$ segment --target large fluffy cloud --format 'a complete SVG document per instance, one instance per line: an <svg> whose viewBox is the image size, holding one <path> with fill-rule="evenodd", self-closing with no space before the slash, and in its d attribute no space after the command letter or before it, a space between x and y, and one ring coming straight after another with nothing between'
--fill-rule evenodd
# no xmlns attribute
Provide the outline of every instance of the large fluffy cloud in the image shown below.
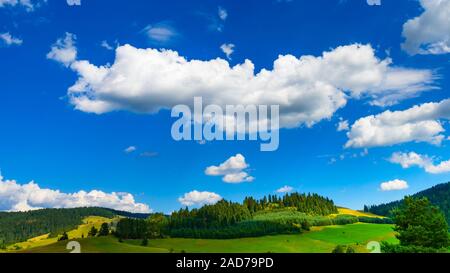
<svg viewBox="0 0 450 273"><path fill-rule="evenodd" d="M245 158L242 154L238 154L235 156L231 157L224 162L218 166L210 166L205 170L205 174L211 176L222 176L224 182L229 183L234 183L251 182L255 179L247 173L246 170L249 166L246 162Z"/></svg>
<svg viewBox="0 0 450 273"><path fill-rule="evenodd" d="M433 144L439 144L446 138L442 133L445 131L440 121L442 119L450 119L450 98L437 103L427 103L413 107L403 111L386 111L380 114L368 116L357 120L352 126L350 132L347 133L349 139L346 145L347 148L351 147L358 148L384 146L389 146L397 144L415 141L416 142L427 142Z"/></svg>
<svg viewBox="0 0 450 273"><path fill-rule="evenodd" d="M414 152L406 153L397 152L392 155L389 161L393 163L399 164L405 169L415 166L422 168L428 173L435 174L450 172L450 160L446 161L443 161L438 164L434 164L434 158L424 155L418 154Z"/></svg>
<svg viewBox="0 0 450 273"><path fill-rule="evenodd" d="M42 188L34 182L22 185L13 180L5 180L0 174L0 211L25 211L43 208L65 208L88 207L102 207L138 213L147 213L152 211L148 205L136 202L132 194L126 193L106 193L101 191L95 190L89 192L81 191L74 193L65 193L55 190Z"/></svg>
<svg viewBox="0 0 450 273"><path fill-rule="evenodd" d="M209 205L214 204L223 199L221 196L215 193L211 192L200 192L195 190L195 191L190 192L185 194L184 196L179 198L178 201L183 205L188 206L199 205L203 205L207 204Z"/></svg>
<svg viewBox="0 0 450 273"><path fill-rule="evenodd" d="M231 68L227 60L219 58L207 61L199 60L189 60L173 50L141 49L128 45L119 46L116 50L115 62L111 65L97 66L85 60L74 60L68 66L79 75L77 82L67 91L70 102L80 111L100 114L113 111L124 110L142 113L155 113L162 109L169 109L178 104L192 105L194 97L202 97L205 104L232 105L280 105L280 127L291 128L303 125L311 126L322 120L331 118L336 111L346 105L348 98L369 98L374 105L391 105L403 99L418 95L422 91L430 89L434 77L431 71L394 67L390 59L381 60L375 56L374 49L369 45L352 44L352 45L339 47L320 56L303 56L299 58L291 55L280 55L274 63L272 70L264 69L257 73L250 59ZM67 38L59 40L52 50L56 48L61 51L65 49L72 53L73 43ZM65 64L72 59L55 57L54 59ZM61 41L67 41L67 47L61 46Z"/></svg>
<svg viewBox="0 0 450 273"><path fill-rule="evenodd" d="M406 39L405 43L402 44L403 49L410 54L441 54L450 53L450 1L446 0L419 0L424 10L421 15L406 22L403 27L403 35Z"/></svg>

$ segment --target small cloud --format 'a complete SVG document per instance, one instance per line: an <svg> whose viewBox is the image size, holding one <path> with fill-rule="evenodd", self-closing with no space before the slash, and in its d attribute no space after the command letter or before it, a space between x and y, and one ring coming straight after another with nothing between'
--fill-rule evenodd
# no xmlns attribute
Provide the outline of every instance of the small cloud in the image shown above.
<svg viewBox="0 0 450 273"><path fill-rule="evenodd" d="M223 52L229 60L231 60L231 56L234 52L235 45L233 44L222 44L224 45L220 45L222 46L220 47Z"/></svg>
<svg viewBox="0 0 450 273"><path fill-rule="evenodd" d="M228 14L227 10L219 6L218 9L218 15L221 20L224 21L227 19L228 15Z"/></svg>
<svg viewBox="0 0 450 273"><path fill-rule="evenodd" d="M22 45L23 41L23 40L12 36L9 32L5 32L7 33L0 33L0 40L2 40L5 44L9 46L14 45ZM0 1L1 3L1 0Z"/></svg>
<svg viewBox="0 0 450 273"><path fill-rule="evenodd" d="M348 120L343 120L339 122L337 126L337 131L339 132L344 131L348 131L350 129Z"/></svg>
<svg viewBox="0 0 450 273"><path fill-rule="evenodd" d="M195 191L190 192L183 195L185 196L179 198L178 200L182 205L186 206L201 205L206 205L204 204L210 205L214 204L222 200L223 198L219 195L215 193L211 192L204 191L204 192Z"/></svg>
<svg viewBox="0 0 450 273"><path fill-rule="evenodd" d="M64 38L58 39L56 43L51 47L51 51L47 54L47 58L61 63L68 67L71 64L76 61L77 55L77 49L75 46L76 35L70 33L66 33Z"/></svg>
<svg viewBox="0 0 450 273"><path fill-rule="evenodd" d="M102 40L101 47L102 47L108 50L114 50L114 47L109 44L105 39L103 42Z"/></svg>
<svg viewBox="0 0 450 273"><path fill-rule="evenodd" d="M153 25L149 25L142 30L146 33L146 34L151 40L152 41L158 43L166 43L178 36L178 34L174 27L169 23L167 22L160 22Z"/></svg>
<svg viewBox="0 0 450 273"><path fill-rule="evenodd" d="M81 6L81 0L67 0L67 4L70 6Z"/></svg>
<svg viewBox="0 0 450 273"><path fill-rule="evenodd" d="M383 191L395 191L404 190L409 188L409 186L407 182L403 180L396 179L391 181L381 183L380 188Z"/></svg>
<svg viewBox="0 0 450 273"><path fill-rule="evenodd" d="M137 147L133 146L131 146L127 148L124 150L124 152L130 154L128 153L132 153L136 151L137 149Z"/></svg>
<svg viewBox="0 0 450 273"><path fill-rule="evenodd" d="M281 188L276 191L278 193L289 193L295 190L294 189L294 188L290 186L285 186Z"/></svg>
<svg viewBox="0 0 450 273"><path fill-rule="evenodd" d="M205 170L205 174L209 176L223 176L222 180L226 183L230 183L234 184L246 182L252 182L255 178L249 175L246 170L247 170L249 166L246 162L244 156L240 154L236 154L238 155L231 157L227 160L218 166L210 166Z"/></svg>

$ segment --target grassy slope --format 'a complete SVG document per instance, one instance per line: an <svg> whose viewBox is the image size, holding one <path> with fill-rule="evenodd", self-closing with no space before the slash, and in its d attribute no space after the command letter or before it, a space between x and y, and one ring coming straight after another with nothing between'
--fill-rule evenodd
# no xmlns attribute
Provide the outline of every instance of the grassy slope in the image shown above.
<svg viewBox="0 0 450 273"><path fill-rule="evenodd" d="M359 217L367 217L380 218L384 218L386 217L376 215L371 213L367 213L359 211L357 211L345 208L338 208L339 214L350 215L356 216Z"/></svg>
<svg viewBox="0 0 450 273"><path fill-rule="evenodd" d="M89 230L93 227L99 229L102 223L108 223L112 222L112 219L96 216L91 216L84 219L82 225L78 226L78 228L74 230L67 232L70 239L75 239L82 238L83 236L87 237ZM8 251L15 250L16 246L22 249L27 249L46 246L51 245L57 243L58 238L49 238L49 234L40 236L27 240L29 241L14 244L14 245L8 247Z"/></svg>
<svg viewBox="0 0 450 273"><path fill-rule="evenodd" d="M81 244L81 252L84 253L166 253L169 251L166 249L157 248L149 247L142 247L142 246L125 243L118 242L118 239L111 236L107 237L88 238L75 240ZM42 247L34 248L26 250L20 251L22 253L68 253L71 251L66 249L67 241L65 242L60 242Z"/></svg>
<svg viewBox="0 0 450 273"><path fill-rule="evenodd" d="M162 253L172 251L179 252L184 251L191 253L263 253L271 252L278 253L330 253L339 244L354 245L359 252L368 252L365 248L366 244L370 241L379 241L386 240L392 242L396 241L391 225L358 224L343 226L335 226L315 228L310 232L298 235L284 235L226 240L176 239L178 238L166 239L150 240L148 248L140 246L140 241L128 241L124 243L119 243L118 240L112 237L102 238L91 238L78 240L81 244L83 253ZM68 252L65 249L65 243L60 243L33 249L25 252L48 253Z"/></svg>
<svg viewBox="0 0 450 273"><path fill-rule="evenodd" d="M365 247L369 241L380 241L385 240L395 242L394 233L391 225L357 224L344 226L334 226L315 228L310 232L298 235L289 235L269 236L257 238L247 238L232 240L204 240L182 239L171 239L153 240L149 242L149 246L170 249L177 251L218 253L219 252L238 253L242 252L247 253L263 253L267 252L282 253L330 253L338 244L355 245L360 252L366 252Z"/></svg>

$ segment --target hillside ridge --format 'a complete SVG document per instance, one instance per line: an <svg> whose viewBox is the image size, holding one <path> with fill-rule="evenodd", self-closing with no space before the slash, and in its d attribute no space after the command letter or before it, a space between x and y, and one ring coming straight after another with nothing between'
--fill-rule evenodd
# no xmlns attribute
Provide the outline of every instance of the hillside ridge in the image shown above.
<svg viewBox="0 0 450 273"><path fill-rule="evenodd" d="M442 183L412 195L412 197L419 198L424 197L428 198L431 203L435 206L440 208L444 214L448 222L450 223L450 182ZM402 204L403 200L400 200L378 205L369 206L365 206L365 211L368 212L383 216L390 216L392 209L399 207Z"/></svg>

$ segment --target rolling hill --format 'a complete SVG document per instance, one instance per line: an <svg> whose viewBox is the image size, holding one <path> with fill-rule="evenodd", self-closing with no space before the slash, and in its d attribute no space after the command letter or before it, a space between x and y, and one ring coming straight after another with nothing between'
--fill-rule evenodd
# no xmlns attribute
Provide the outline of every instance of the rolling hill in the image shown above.
<svg viewBox="0 0 450 273"><path fill-rule="evenodd" d="M67 232L70 241L74 240L81 243L83 253L156 253L179 252L202 253L262 253L266 252L285 253L329 253L338 245L352 246L359 252L367 252L366 246L369 241L387 241L393 243L397 243L391 219L387 218L391 209L399 205L401 201L371 207L365 212L335 206L331 200L314 195L305 195L293 194L280 198L273 196L259 200L248 198L241 204L223 201L215 205L206 206L198 210L182 209L170 217L160 214L136 214L101 208L51 209L27 212L0 213L0 245L7 252L56 253L68 253L66 246L68 241L58 242L58 238L63 232ZM118 229L119 223L140 225L160 219L169 228L163 236L152 237L143 247L142 237L122 236ZM447 218L449 210L450 182L413 195L417 197L426 196L436 205L445 211ZM88 231L93 227L99 228L104 222L112 225L115 236L87 237ZM214 226L198 227L191 231L186 229L186 225L197 224L197 217L202 214L210 219L221 217L219 222L211 222ZM254 234L246 233L250 227L256 229ZM228 225L221 225L227 218L231 219ZM236 213L241 213L242 220L236 218ZM211 234L198 232L214 230ZM290 226L288 231L279 227ZM127 226L122 226L122 232L126 230ZM263 228L263 232L259 232L259 228Z"/></svg>
<svg viewBox="0 0 450 273"><path fill-rule="evenodd" d="M87 236L92 227L95 227L96 229L100 229L100 226L104 223L110 224L114 219L97 216L90 216L83 219L83 223L73 230L67 231L68 237L72 240L78 240L83 238ZM24 242L16 243L7 247L4 251L11 251L27 249L31 249L39 247L46 247L46 246L58 243L58 236L53 236L49 233L29 239Z"/></svg>
<svg viewBox="0 0 450 273"><path fill-rule="evenodd" d="M73 230L82 225L85 218L95 216L111 219L118 216L124 217L143 218L147 218L150 214L138 214L97 207L89 208L59 209L46 209L24 212L0 212L0 248L4 248L5 246L19 242L23 242L36 237L46 235L51 238L65 231Z"/></svg>
<svg viewBox="0 0 450 273"><path fill-rule="evenodd" d="M432 204L440 208L444 214L448 223L450 223L450 182L441 184L415 194L412 196L418 198L425 197L429 199ZM392 209L398 207L402 204L402 200L394 202L378 205L368 207L368 212L384 216L389 216Z"/></svg>
<svg viewBox="0 0 450 273"><path fill-rule="evenodd" d="M337 226L315 227L309 232L303 234L291 235L281 235L234 239L223 240L211 239L189 239L177 238L155 239L149 240L148 246L141 246L141 240L126 240L122 243L112 236L106 237L88 238L77 240L80 244L82 253L167 253L171 252L180 253L184 252L189 253L301 253L331 253L334 248L338 245L351 245L360 253L368 253L367 247L367 243L371 241L387 241L393 243L397 242L392 226L383 224L379 225L375 224L369 224L360 223L343 226ZM66 246L67 242L58 242L53 244L19 251L25 253L68 253Z"/></svg>

